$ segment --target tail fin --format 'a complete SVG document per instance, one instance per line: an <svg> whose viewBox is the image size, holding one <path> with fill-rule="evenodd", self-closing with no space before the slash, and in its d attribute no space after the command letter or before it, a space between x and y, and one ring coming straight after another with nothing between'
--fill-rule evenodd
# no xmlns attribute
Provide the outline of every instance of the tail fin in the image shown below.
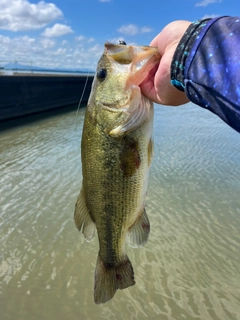
<svg viewBox="0 0 240 320"><path fill-rule="evenodd" d="M126 255L125 258L120 264L116 266L112 266L104 264L99 255L98 256L97 263L95 273L94 299L96 304L104 303L112 299L117 289L124 289L135 284L134 278L134 274L131 262Z"/></svg>

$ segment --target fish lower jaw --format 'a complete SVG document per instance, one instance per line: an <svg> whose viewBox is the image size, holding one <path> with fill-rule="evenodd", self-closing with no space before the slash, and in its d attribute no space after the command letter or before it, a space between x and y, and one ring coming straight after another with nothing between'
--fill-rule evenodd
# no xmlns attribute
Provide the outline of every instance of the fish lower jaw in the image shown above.
<svg viewBox="0 0 240 320"><path fill-rule="evenodd" d="M104 108L109 111L111 112L115 112L117 113L122 112L126 112L128 110L130 102L130 99L129 99L126 104L121 104L117 105L117 104L113 106L113 105L109 103L110 104L106 103L102 104L103 108Z"/></svg>

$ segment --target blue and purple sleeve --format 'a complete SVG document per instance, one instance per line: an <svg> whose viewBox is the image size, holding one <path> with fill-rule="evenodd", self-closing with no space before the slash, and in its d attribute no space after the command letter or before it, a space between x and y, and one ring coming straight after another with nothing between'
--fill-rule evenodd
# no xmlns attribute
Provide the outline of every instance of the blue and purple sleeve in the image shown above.
<svg viewBox="0 0 240 320"><path fill-rule="evenodd" d="M240 18L236 17L220 17L220 18L200 20L192 23L187 30L180 42L176 50L172 61L171 70L171 83L177 88L185 92L190 101L212 112L217 115L231 127L240 132Z"/></svg>

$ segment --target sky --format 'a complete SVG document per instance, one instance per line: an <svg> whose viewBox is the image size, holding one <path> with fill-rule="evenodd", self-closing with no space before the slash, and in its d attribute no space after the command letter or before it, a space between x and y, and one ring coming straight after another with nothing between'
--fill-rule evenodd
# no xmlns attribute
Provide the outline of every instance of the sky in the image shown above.
<svg viewBox="0 0 240 320"><path fill-rule="evenodd" d="M23 64L53 69L57 68L74 70L81 69L95 70L97 62L103 52L103 47L106 40L115 43L124 39L127 44L148 45L155 36L170 22L176 20L187 20L192 21L206 17L213 17L227 15L233 16L240 15L240 0L109 0L49 0L44 1L26 0L0 0L0 66L4 66L6 63L15 62Z"/></svg>

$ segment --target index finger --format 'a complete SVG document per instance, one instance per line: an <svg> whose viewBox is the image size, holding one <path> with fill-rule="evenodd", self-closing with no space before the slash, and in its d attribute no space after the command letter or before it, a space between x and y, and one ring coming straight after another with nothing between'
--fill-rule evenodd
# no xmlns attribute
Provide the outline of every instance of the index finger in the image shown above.
<svg viewBox="0 0 240 320"><path fill-rule="evenodd" d="M151 41L150 46L157 47L158 47L158 36L160 35L158 35Z"/></svg>

